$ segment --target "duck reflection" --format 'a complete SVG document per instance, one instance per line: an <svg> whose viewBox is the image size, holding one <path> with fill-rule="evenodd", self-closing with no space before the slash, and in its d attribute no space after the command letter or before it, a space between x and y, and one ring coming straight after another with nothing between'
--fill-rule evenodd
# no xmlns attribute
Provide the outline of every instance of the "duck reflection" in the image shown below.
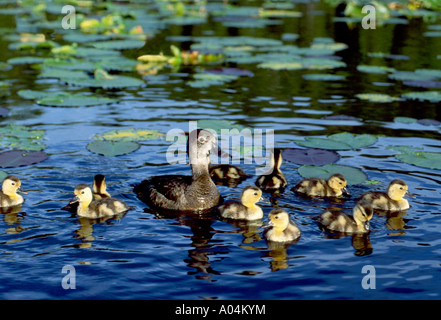
<svg viewBox="0 0 441 320"><path fill-rule="evenodd" d="M408 210L404 210L404 211L393 212L381 211L375 211L375 213L386 218L386 225L387 229L393 231L397 231L388 233L388 235L394 236L399 235L403 235L407 233L404 231L412 227L407 226L407 222L411 219L406 219L403 217L407 214Z"/></svg>
<svg viewBox="0 0 441 320"><path fill-rule="evenodd" d="M3 216L3 220L7 226L12 226L10 227L5 229L6 233L9 234L16 234L21 232L25 229L21 226L21 222L23 218L26 214L25 212L20 212L20 211L22 207L21 205L15 205L17 206L5 207L0 208L0 212Z"/></svg>

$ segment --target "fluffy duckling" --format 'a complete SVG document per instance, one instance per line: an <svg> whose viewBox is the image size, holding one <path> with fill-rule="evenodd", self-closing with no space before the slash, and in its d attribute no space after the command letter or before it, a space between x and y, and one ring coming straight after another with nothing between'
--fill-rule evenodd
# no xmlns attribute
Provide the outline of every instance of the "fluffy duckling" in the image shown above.
<svg viewBox="0 0 441 320"><path fill-rule="evenodd" d="M276 208L269 213L269 217L270 221L268 224L269 227L264 231L263 235L265 239L269 241L280 242L289 242L297 240L300 237L301 233L300 229L297 226L292 220L290 220L288 212L280 208Z"/></svg>
<svg viewBox="0 0 441 320"><path fill-rule="evenodd" d="M282 155L280 149L274 149L274 151L271 155L270 161L271 169L265 174L258 177L255 183L259 188L265 192L269 192L271 193L279 191L283 191L287 184L287 181L280 169L282 162Z"/></svg>
<svg viewBox="0 0 441 320"><path fill-rule="evenodd" d="M393 211L401 211L406 210L410 207L408 201L402 198L407 195L408 191L408 187L407 183L400 179L396 179L391 181L387 189L387 193L376 191L370 191L365 193L361 196L360 201L369 202L374 210Z"/></svg>
<svg viewBox="0 0 441 320"><path fill-rule="evenodd" d="M150 208L167 211L180 212L198 212L211 210L221 202L221 196L216 186L210 176L208 168L210 151L217 142L217 138L208 130L195 130L190 133L187 147L192 171L192 176L173 175L155 176L143 181L139 185L135 186L134 191L140 200L147 204Z"/></svg>
<svg viewBox="0 0 441 320"><path fill-rule="evenodd" d="M319 216L317 220L324 228L330 231L334 231L340 233L350 234L359 233L365 233L369 232L370 228L369 221L373 215L373 211L370 205L367 203L358 202L353 209L353 216L349 216L341 212L336 212L326 211Z"/></svg>
<svg viewBox="0 0 441 320"><path fill-rule="evenodd" d="M26 194L21 188L21 182L19 178L13 175L8 175L3 181L2 185L2 189L0 192L0 207L9 207L19 205L23 203L24 201L23 197L17 193L20 192Z"/></svg>
<svg viewBox="0 0 441 320"><path fill-rule="evenodd" d="M297 193L303 194L307 196L314 197L339 197L343 195L350 195L346 188L347 184L347 180L343 175L339 174L333 174L327 181L323 179L319 178L313 178L305 179L299 182L292 190Z"/></svg>
<svg viewBox="0 0 441 320"><path fill-rule="evenodd" d="M254 186L246 186L242 192L240 202L236 201L230 201L226 202L218 208L219 211L222 217L227 218L234 219L251 220L255 220L263 218L263 213L262 209L255 204L260 200L261 200L262 192L260 189Z"/></svg>
<svg viewBox="0 0 441 320"><path fill-rule="evenodd" d="M99 200L93 200L93 196L91 188L85 184L81 184L76 186L74 193L75 195L71 201L72 203L78 202L77 214L82 217L91 218L98 219L96 218L108 217L113 216L126 211L129 210L128 205L122 201L111 197L104 198Z"/></svg>
<svg viewBox="0 0 441 320"><path fill-rule="evenodd" d="M247 174L243 171L243 170L236 166L227 164L220 164L216 165L210 166L209 170L211 178L216 181L235 180L244 180L249 177L251 176Z"/></svg>

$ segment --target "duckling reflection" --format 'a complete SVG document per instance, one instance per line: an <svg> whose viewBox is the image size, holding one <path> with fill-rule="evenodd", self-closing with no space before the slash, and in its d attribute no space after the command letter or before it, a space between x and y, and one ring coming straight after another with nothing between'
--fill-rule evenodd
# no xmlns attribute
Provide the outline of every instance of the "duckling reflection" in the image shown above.
<svg viewBox="0 0 441 320"><path fill-rule="evenodd" d="M0 207L4 208L7 207L16 206L21 204L24 202L24 198L18 193L22 193L27 194L21 188L21 180L17 177L13 175L9 175L3 180L2 184L2 188L0 192Z"/></svg>
<svg viewBox="0 0 441 320"><path fill-rule="evenodd" d="M292 188L292 191L310 197L339 197L343 195L349 195L349 194L346 188L347 184L347 180L343 175L339 174L333 174L327 181L323 179L319 178L311 178L305 179L299 182L296 186Z"/></svg>
<svg viewBox="0 0 441 320"><path fill-rule="evenodd" d="M140 200L147 204L151 209L156 209L173 211L177 213L182 212L200 212L209 211L219 204L222 198L216 186L209 175L208 166L210 152L213 146L217 144L217 139L212 133L207 130L195 130L190 133L188 141L188 151L192 172L192 176L173 175L155 176L141 182L139 185L135 186L134 191Z"/></svg>
<svg viewBox="0 0 441 320"><path fill-rule="evenodd" d="M93 195L93 200L99 200L103 198L111 197L107 190L107 185L105 180L105 176L101 174L98 174L94 176L92 189ZM70 203L62 208L60 209L65 210L66 210L73 213L77 213L78 206L78 202L73 202L75 203Z"/></svg>
<svg viewBox="0 0 441 320"><path fill-rule="evenodd" d="M277 193L275 192L281 193L285 188L287 184L287 180L280 169L282 162L282 152L278 149L274 149L274 152L271 154L270 161L271 168L267 173L258 177L255 183L257 187L259 187L262 191L272 193Z"/></svg>
<svg viewBox="0 0 441 320"><path fill-rule="evenodd" d="M3 220L9 227L4 230L8 234L16 234L21 232L25 229L21 226L22 219L26 214L25 212L21 212L22 205L20 204L21 205L12 206L8 207L0 208L0 212L3 216Z"/></svg>
<svg viewBox="0 0 441 320"><path fill-rule="evenodd" d="M236 201L227 201L222 205L217 208L223 218L235 219L246 220L255 220L263 218L263 213L262 209L255 204L259 201L261 201L262 191L258 188L254 186L246 186L242 192L240 202Z"/></svg>
<svg viewBox="0 0 441 320"><path fill-rule="evenodd" d="M401 211L409 209L409 204L407 200L403 198L408 194L408 187L407 183L400 179L396 179L391 181L389 185L386 193L378 191L371 191L367 192L361 196L360 201L368 202L374 210L392 211Z"/></svg>

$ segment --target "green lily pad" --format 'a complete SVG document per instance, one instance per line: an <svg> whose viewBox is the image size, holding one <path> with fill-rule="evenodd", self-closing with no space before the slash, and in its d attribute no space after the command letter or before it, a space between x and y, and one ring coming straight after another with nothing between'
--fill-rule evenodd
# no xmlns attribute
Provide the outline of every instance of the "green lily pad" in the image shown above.
<svg viewBox="0 0 441 320"><path fill-rule="evenodd" d="M327 180L334 174L338 173L343 175L347 180L348 185L355 185L360 184L367 180L367 175L361 170L357 168L349 166L333 164L328 164L324 166L315 166L305 165L298 168L298 171L301 176L305 178L311 178L315 177L320 178Z"/></svg>
<svg viewBox="0 0 441 320"><path fill-rule="evenodd" d="M21 97L27 99L37 99L41 98L46 97L48 93L43 91L29 90L20 90L16 93Z"/></svg>
<svg viewBox="0 0 441 320"><path fill-rule="evenodd" d="M417 121L417 119L409 117L396 117L395 116L394 121L400 123L409 124L416 123Z"/></svg>
<svg viewBox="0 0 441 320"><path fill-rule="evenodd" d="M357 149L374 144L378 139L374 136L369 134L365 134L357 135L351 133L345 132L330 135L326 138L306 137L304 141L300 140L296 140L295 143L301 146L312 148L319 148L329 150L350 150Z"/></svg>
<svg viewBox="0 0 441 320"><path fill-rule="evenodd" d="M98 139L116 141L136 141L153 140L158 139L164 136L164 134L156 130L142 129L137 129L129 128L131 129L126 129L114 130L100 134L94 136L94 139Z"/></svg>
<svg viewBox="0 0 441 320"><path fill-rule="evenodd" d="M393 68L382 66L364 65L358 65L357 68L358 71L367 73L380 74L384 74L388 73L393 72L396 70Z"/></svg>
<svg viewBox="0 0 441 320"><path fill-rule="evenodd" d="M87 149L92 152L98 154L109 157L117 156L126 154L131 153L139 149L140 145L134 141L119 141L99 140L95 140L87 145Z"/></svg>
<svg viewBox="0 0 441 320"><path fill-rule="evenodd" d="M41 73L37 76L40 78L54 78L62 80L65 79L85 79L89 78L88 74L83 71L72 70L68 70L53 68L46 68L48 69L43 69Z"/></svg>
<svg viewBox="0 0 441 320"><path fill-rule="evenodd" d="M144 81L136 78L125 76L115 76L107 74L104 70L96 70L94 78L84 79L66 79L64 80L67 84L76 86L85 87L95 88L112 89L119 89L131 87L138 87L144 85Z"/></svg>
<svg viewBox="0 0 441 320"><path fill-rule="evenodd" d="M101 34L87 34L80 32L76 33L74 32L70 32L62 37L66 42L77 43L82 43L98 41L109 40L113 37L111 35Z"/></svg>
<svg viewBox="0 0 441 320"><path fill-rule="evenodd" d="M7 168L25 166L35 164L44 161L50 156L44 152L40 151L34 151L16 150L13 150L0 153L0 168Z"/></svg>
<svg viewBox="0 0 441 320"><path fill-rule="evenodd" d="M437 169L441 170L441 153L430 152L416 151L407 150L407 151L401 154L394 156L399 160L406 163L421 167L432 169Z"/></svg>
<svg viewBox="0 0 441 320"><path fill-rule="evenodd" d="M306 80L319 81L335 81L344 80L345 78L346 77L341 75L327 74L305 74L301 76Z"/></svg>
<svg viewBox="0 0 441 320"><path fill-rule="evenodd" d="M303 64L299 62L283 62L275 61L273 62L269 62L259 63L257 67L265 69L278 70L299 70L304 68Z"/></svg>
<svg viewBox="0 0 441 320"><path fill-rule="evenodd" d="M45 67L50 67L59 69L70 70L75 70L92 71L96 69L96 63L89 61L78 59L72 59L74 58L68 59L48 58L44 60L43 65Z"/></svg>
<svg viewBox="0 0 441 320"><path fill-rule="evenodd" d="M141 40L111 40L107 41L100 41L92 43L90 45L98 49L107 49L105 50L113 49L117 50L132 49L137 49L141 48L145 45L145 41Z"/></svg>
<svg viewBox="0 0 441 320"><path fill-rule="evenodd" d="M402 100L400 98L389 96L391 95L383 94L371 93L367 93L365 94L356 94L355 96L360 99L363 100L367 100L373 102L387 103L390 102Z"/></svg>
<svg viewBox="0 0 441 320"><path fill-rule="evenodd" d="M25 56L21 57L16 57L8 59L7 62L8 63L12 65L29 64L35 64L42 63L46 58L39 57L33 56Z"/></svg>
<svg viewBox="0 0 441 320"><path fill-rule="evenodd" d="M44 130L30 130L28 127L20 125L9 125L0 128L0 147L14 149L18 149L32 151L39 151L44 150L46 146L41 142L44 137Z"/></svg>
<svg viewBox="0 0 441 320"><path fill-rule="evenodd" d="M224 74L204 73L198 73L193 75L193 77L197 80L187 82L191 87L198 88L202 88L209 87L213 85L221 85L227 82L234 80L238 78L238 76Z"/></svg>
<svg viewBox="0 0 441 320"><path fill-rule="evenodd" d="M4 171L0 171L0 181L3 181L8 175L9 174Z"/></svg>
<svg viewBox="0 0 441 320"><path fill-rule="evenodd" d="M395 72L391 74L390 73L388 77L391 79L401 81L429 81L434 80L437 78L433 75L428 73L420 73L408 71L395 71Z"/></svg>
<svg viewBox="0 0 441 320"><path fill-rule="evenodd" d="M441 92L437 91L426 91L424 92L410 92L402 94L402 98L403 97L410 100L429 101L430 102L441 102Z"/></svg>
<svg viewBox="0 0 441 320"><path fill-rule="evenodd" d="M70 94L62 95L56 94L52 95L36 100L37 104L48 106L63 107L71 107L90 106L108 104L118 102L118 100L116 99L104 97L100 97L81 94Z"/></svg>

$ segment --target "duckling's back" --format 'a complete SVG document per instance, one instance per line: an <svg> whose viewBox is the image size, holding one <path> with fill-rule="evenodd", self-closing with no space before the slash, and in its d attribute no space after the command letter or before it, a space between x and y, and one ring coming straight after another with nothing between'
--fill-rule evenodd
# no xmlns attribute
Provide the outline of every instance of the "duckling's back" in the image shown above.
<svg viewBox="0 0 441 320"><path fill-rule="evenodd" d="M111 197L107 197L99 200L92 201L89 206L87 216L90 218L99 218L113 216L124 212L130 209L125 202Z"/></svg>
<svg viewBox="0 0 441 320"><path fill-rule="evenodd" d="M361 201L369 203L374 210L389 211L398 211L408 209L408 202L403 199L403 203L392 199L386 193L379 191L369 191L362 195L359 200L361 203Z"/></svg>
<svg viewBox="0 0 441 320"><path fill-rule="evenodd" d="M331 191L327 184L327 183L328 182L323 179L319 178L309 178L301 181L293 188L291 189L295 192L309 196L318 196L323 197L331 195Z"/></svg>
<svg viewBox="0 0 441 320"><path fill-rule="evenodd" d="M330 211L326 211L320 215L317 219L318 223L323 227L331 231L335 231L341 233L353 233L358 231L357 227L353 218L341 212Z"/></svg>

